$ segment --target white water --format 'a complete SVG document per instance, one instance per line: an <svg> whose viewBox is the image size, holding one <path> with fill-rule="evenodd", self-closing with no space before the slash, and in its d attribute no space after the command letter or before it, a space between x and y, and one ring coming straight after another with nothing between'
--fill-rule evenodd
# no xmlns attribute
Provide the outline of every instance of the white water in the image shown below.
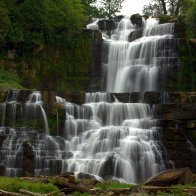
<svg viewBox="0 0 196 196"><path fill-rule="evenodd" d="M160 76L162 77L173 59L176 58L176 53L165 46L171 47L171 41L172 41L174 25L170 24L157 25L157 21L152 19L147 20L143 33L143 37L131 42L128 41L128 37L131 31L135 31L134 27L129 20L125 18L126 19L122 19L117 28L114 32L110 39L105 40L105 46L109 48L108 57L107 62L103 64L105 75L106 80L104 85L107 92L131 92L135 91L139 92L148 91L155 91L160 90L159 87L160 83L162 82ZM169 56L166 54L169 53Z"/></svg>
<svg viewBox="0 0 196 196"><path fill-rule="evenodd" d="M108 93L98 92L96 93L86 93L85 99L86 103L80 106L65 102L66 117L65 130L65 137L70 147L73 156L65 161L64 171L69 171L89 173L104 178L116 179L132 183L138 181L142 182L149 177L166 168L161 153L162 149L158 133L156 129L157 121L152 118L152 109L149 105L141 103L121 103L114 98L115 102L111 102L112 99ZM141 92L146 91L158 90L158 79L159 73L163 66L167 68L170 61L175 55L168 57L164 52L160 53L170 41L173 35L173 24L157 25L157 21L151 19L146 22L142 37L132 42L128 42L129 34L136 29L126 17L117 26L117 28L111 36L112 37L103 40L108 49L108 57L107 62L103 64L105 76L105 87L107 92L130 92L137 91Z"/></svg>
<svg viewBox="0 0 196 196"><path fill-rule="evenodd" d="M94 30L98 30L98 24L97 24L99 20L97 19L92 19L92 23L88 24L86 28L89 29Z"/></svg>
<svg viewBox="0 0 196 196"><path fill-rule="evenodd" d="M110 94L104 93L86 93L86 103L80 106L64 102L67 114L66 115L66 119L65 136L73 156L70 158L64 161L63 171L85 172L104 178L116 179L130 183L134 183L139 180L142 181L161 170L165 168L161 153L161 149L159 145L159 137L156 128L156 120L152 120L152 112L149 105L141 103L136 104L130 103L111 102ZM58 98L59 103L63 102Z"/></svg>
<svg viewBox="0 0 196 196"><path fill-rule="evenodd" d="M42 97L40 93L41 92L33 92L33 93L29 95L29 98L25 105L26 105L26 116L27 120L29 118L33 120L37 119L38 116L40 116L43 120L45 133L48 134L49 134L49 129L48 124L47 117L42 105L43 105ZM38 114L41 112L41 115Z"/></svg>
<svg viewBox="0 0 196 196"><path fill-rule="evenodd" d="M115 179L131 183L141 182L160 171L165 169L165 164L161 154L162 148L159 134L156 129L157 125L157 120L152 118L153 114L153 107L143 103L121 103L116 98L105 92L90 93L86 93L85 98L85 104L80 106L66 101L60 97L55 97L58 104L64 105L66 114L64 132L63 138L58 136L54 137L49 135L49 131L48 124L43 102L39 92L35 92L30 95L28 100L25 104L25 119L30 120L36 125L39 118L44 125L44 131L38 132L31 128L23 127L16 129L15 127L8 130L1 128L1 135L4 136L8 135L2 146L2 163L6 168L6 176L18 176L22 175L22 158L23 143L26 142L31 146L34 156L35 166L34 171L35 175L46 175L59 173L63 173L67 171L82 172L88 173L96 176L100 179ZM166 55L168 50L162 50L172 39L173 24L168 24L156 27L158 21L148 20L146 24L146 28L143 32L143 37L132 42L128 42L129 34L136 29L126 17L119 23L117 28L109 39L106 35L104 42L108 46L109 50L107 62L104 65L106 76L105 87L107 91L116 92L125 92L154 90L158 90L158 74L163 66L167 68L171 59L176 56L170 50L171 56ZM2 126L4 123L6 106L0 104L2 113ZM13 119L15 119L16 112L13 111ZM9 103L14 100L8 100Z"/></svg>

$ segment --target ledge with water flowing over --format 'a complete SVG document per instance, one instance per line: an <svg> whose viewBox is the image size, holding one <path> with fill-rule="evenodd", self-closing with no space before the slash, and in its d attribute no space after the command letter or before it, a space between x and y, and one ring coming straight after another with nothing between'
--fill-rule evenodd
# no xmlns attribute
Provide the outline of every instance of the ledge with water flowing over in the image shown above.
<svg viewBox="0 0 196 196"><path fill-rule="evenodd" d="M112 20L101 20L97 23L97 27L102 31L104 42L103 41L102 58L102 67L103 71L102 76L96 75L96 82L92 82L94 88L89 88L94 91L106 90L112 92L118 92L121 88L121 92L138 91L143 91L147 90L150 91L155 90L164 91L189 91L194 89L194 75L190 73L195 71L194 66L194 50L186 39L185 29L181 23L167 23L158 25L156 20L154 19L143 20L143 28L138 28L131 24L129 18L124 18L121 22ZM117 66L119 70L118 74L110 77L118 77L117 80L119 84L118 85L113 81L108 78L107 73L114 73ZM110 60L113 56L119 59L127 59L123 63L119 61L114 64L109 64L112 66L107 66ZM151 48L156 47L155 51L146 50L146 48ZM106 84L109 86L104 87L103 83L107 83L107 79L111 84ZM138 81L138 85L130 86L130 83L134 83ZM130 57L126 56L129 52L134 50ZM127 81L126 77L131 77L133 81ZM143 78L149 78L147 82L143 82ZM98 58L94 58L95 62L101 60ZM100 75L100 67L96 67L99 73ZM146 83L142 87L139 83ZM150 83L157 84L152 87ZM105 80L102 79L105 73ZM123 44L119 43L124 40ZM139 73L139 75L135 75L135 73ZM117 29L110 28L111 26ZM142 70L142 73L137 71ZM108 71L104 68L107 67ZM158 82L155 81L159 78ZM113 50L110 50L111 46ZM119 87L123 85L123 88ZM107 33L109 37L106 36Z"/></svg>
<svg viewBox="0 0 196 196"><path fill-rule="evenodd" d="M157 172L150 167L146 172L130 174L126 175L127 172L137 171L136 165L129 165L124 155L119 152L120 148L127 149L127 152L136 145L135 140L144 145L150 157L153 158L155 152L157 152L154 164L158 161L164 160L166 166L171 168L171 163L167 162L168 158L174 163L176 167L183 167L188 166L194 170L195 169L194 160L195 155L194 147L196 143L195 131L196 127L195 111L196 101L194 92L186 93L173 93L147 92L143 94L139 93L127 93L123 94L113 93L62 93L58 94L53 91L34 92L28 91L9 91L1 93L1 102L0 106L1 116L1 133L0 137L1 151L1 161L2 175L13 176L18 176L25 175L25 172L34 175L59 174L69 171L83 172L90 173L103 178L112 178L123 179L128 182L134 182L137 175L142 182L149 176ZM154 143L148 143L150 138L165 146L166 152L158 145ZM137 155L138 159L144 156L142 149L138 147ZM127 168L125 173L122 172L121 163ZM132 153L129 158L134 159L135 153ZM161 149L162 153L162 158L158 156ZM118 143L120 137L123 143ZM150 163L147 156L146 161ZM93 150L89 151L89 146ZM88 160L84 157L88 155ZM153 149L154 153L152 153L151 148ZM96 141L93 145L92 141ZM115 145L116 150L113 151ZM180 149L180 153L176 149Z"/></svg>
<svg viewBox="0 0 196 196"><path fill-rule="evenodd" d="M107 92L80 92L24 91L10 91L2 93L0 106L1 122L1 158L2 174L8 176L20 176L29 173L33 175L50 175L68 172L75 172L76 176L83 172L93 175L98 179L115 179L130 183L143 182L149 177L167 168L188 166L194 170L195 150L196 138L194 134L196 127L195 119L196 113L195 92L177 93L165 91L165 84L172 68L181 67L180 53L177 49L178 43L174 36L174 24L170 23L158 25L156 20L150 20L144 21L145 26L142 30L141 36L131 42L129 41L130 33L134 32L136 28L127 17L115 23L115 30L103 33L103 39L94 30L95 47L94 59L96 62L92 65L90 73L94 81L95 86L91 85L93 91L102 84L102 89ZM97 23L90 25L95 30ZM102 60L100 54L100 49L102 49ZM181 154L177 151L179 147Z"/></svg>

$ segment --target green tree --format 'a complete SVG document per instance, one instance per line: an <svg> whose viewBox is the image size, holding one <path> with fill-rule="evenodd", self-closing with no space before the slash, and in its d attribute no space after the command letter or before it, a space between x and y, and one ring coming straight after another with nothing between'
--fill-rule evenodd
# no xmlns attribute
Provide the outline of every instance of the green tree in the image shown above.
<svg viewBox="0 0 196 196"><path fill-rule="evenodd" d="M78 33L85 26L85 22L84 7L81 0L56 0L58 1L50 0L5 0L0 0L0 44L7 42L9 45L16 46L20 45L27 47L38 47L45 44L61 44L66 42L71 39L73 35Z"/></svg>
<svg viewBox="0 0 196 196"><path fill-rule="evenodd" d="M181 14L184 14L187 10L189 8L190 0L169 0L169 10L168 8L169 13L173 16L177 16Z"/></svg>
<svg viewBox="0 0 196 196"><path fill-rule="evenodd" d="M163 12L162 5L161 7L160 1L154 0L151 2L153 3L149 3L149 4L144 6L143 8L143 12L145 15L152 16L157 16L162 14Z"/></svg>
<svg viewBox="0 0 196 196"><path fill-rule="evenodd" d="M96 5L97 1L98 0L82 0L82 2L84 6L84 14L88 16L91 16L96 17L98 13L98 9Z"/></svg>
<svg viewBox="0 0 196 196"><path fill-rule="evenodd" d="M194 0L189 0L188 8L186 12L185 18L185 22L186 22L188 28L187 29L187 34L188 38L196 38L196 1ZM196 80L196 74L195 76L195 82Z"/></svg>
<svg viewBox="0 0 196 196"><path fill-rule="evenodd" d="M124 0L102 0L100 1L101 7L99 9L100 15L102 15L104 17L109 17L113 16L118 12L120 11L122 7L122 2L123 4Z"/></svg>
<svg viewBox="0 0 196 196"><path fill-rule="evenodd" d="M6 37L6 36L9 31L10 26L11 22L10 24L10 19L8 13L8 11L4 2L2 1L0 1L0 44L3 44L6 40L5 41Z"/></svg>
<svg viewBox="0 0 196 196"><path fill-rule="evenodd" d="M173 16L177 16L181 14L185 13L189 6L191 0L167 0L169 1L163 0L153 0L151 4L150 2L149 4L144 6L143 11L143 13L148 15L151 16L155 16L163 14L165 15L169 14Z"/></svg>

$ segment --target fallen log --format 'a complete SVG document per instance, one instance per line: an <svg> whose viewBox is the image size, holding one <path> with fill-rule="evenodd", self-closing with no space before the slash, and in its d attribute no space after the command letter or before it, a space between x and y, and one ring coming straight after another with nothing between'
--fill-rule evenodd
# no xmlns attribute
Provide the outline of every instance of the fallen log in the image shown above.
<svg viewBox="0 0 196 196"><path fill-rule="evenodd" d="M177 189L179 188L173 187L165 187L149 186L143 186L141 187L143 191L148 193L149 194L156 194L158 191L170 193L174 192L178 192L183 193L181 192L187 193L194 192L194 195L196 195L196 187L188 187Z"/></svg>
<svg viewBox="0 0 196 196"><path fill-rule="evenodd" d="M67 191L72 192L78 192L85 193L83 192L92 193L92 191L84 187L70 183L69 181L68 183L68 180L62 177L54 177L53 179L52 177L53 183L53 184L57 186L60 189L67 188Z"/></svg>
<svg viewBox="0 0 196 196"><path fill-rule="evenodd" d="M20 193L24 193L25 195L34 196L40 196L41 194L30 192L32 191L23 190L25 189L20 189L19 191Z"/></svg>
<svg viewBox="0 0 196 196"><path fill-rule="evenodd" d="M7 196L21 196L21 194L12 192L4 191L5 190L0 190L0 195Z"/></svg>

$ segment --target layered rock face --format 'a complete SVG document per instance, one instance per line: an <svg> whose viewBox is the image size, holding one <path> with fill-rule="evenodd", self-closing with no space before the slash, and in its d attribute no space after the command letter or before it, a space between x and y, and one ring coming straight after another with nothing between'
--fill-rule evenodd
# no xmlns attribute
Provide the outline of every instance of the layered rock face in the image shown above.
<svg viewBox="0 0 196 196"><path fill-rule="evenodd" d="M141 36L145 37L142 41L130 46L133 58L126 61L131 64L129 71L133 80L125 74L128 82L125 82L126 90L122 84L119 88L113 88L113 78L117 86L123 79L120 74L116 74L120 79L113 77L108 88L108 92L89 93L81 92L66 92L44 91L37 92L29 91L9 91L0 93L1 128L0 135L0 157L0 171L2 175L13 176L30 175L47 175L63 173L68 171L89 173L105 179L122 179L129 183L139 180L143 181L150 176L167 168L176 167L190 167L194 172L196 168L196 133L196 94L193 90L193 85L191 75L189 63L190 59L187 55L187 43L169 34L165 40L164 35L161 30L165 27L176 29L176 25L164 25L155 29L160 38L157 39L153 28L145 30L141 28L141 19L138 15L132 18L136 26L139 20L138 28L128 36L129 42L125 39L115 42L121 35L121 24L116 34L113 34L114 40L113 46L108 38L107 47L103 47L103 35L97 29L92 32L94 42L93 47L93 62L89 69L90 84L84 88L92 92L101 91L104 82L102 65L113 65L113 60L118 63L125 60L117 57L121 51L127 52L128 44ZM98 25L110 35L116 26L116 21L100 21ZM107 53L111 48L115 49L117 48L109 63ZM108 72L108 77L115 69L111 68ZM121 41L126 45L119 49ZM163 76L168 76L160 78L150 76ZM128 19L125 26L130 26ZM168 73L161 74L164 69ZM170 68L162 69L163 65ZM136 70L131 72L132 66ZM176 92L182 90L189 92ZM151 68L152 72L148 73Z"/></svg>
<svg viewBox="0 0 196 196"><path fill-rule="evenodd" d="M107 93L113 103L117 100L123 103L135 103L142 102L149 105L153 111L153 119L158 120L159 133L161 133L161 139L165 149L163 156L167 157L176 168L189 167L192 171L196 171L196 123L196 92L163 92L152 92L136 93ZM20 175L31 174L35 175L34 171L37 169L36 160L39 160L35 152L38 152L28 143L29 138L44 137L40 135L45 134L46 125L43 121L43 115L31 116L25 118L25 108L27 108L29 96L34 92L28 91L22 91L18 92L18 99L15 104L13 100L14 91L9 91L7 92L1 92L1 137L0 145L2 154L7 141L8 143L11 139L9 135L12 131L11 127L23 127L28 126L29 133L25 130L31 136L25 137L23 143L21 140L21 152L16 156L22 156L22 159L18 158L22 162L15 168L19 167L21 171ZM60 136L65 138L66 119L69 117L65 114L71 109L69 107L65 107L64 103L56 101L58 96L64 99L68 102L72 102L77 107L85 103L85 92L66 92L42 91L42 108L44 109L47 120L49 133L51 138L43 139L50 142L53 146L59 143L51 140L52 137ZM55 159L52 162L52 157L47 160L50 162L48 166L53 174L62 172L62 161ZM65 159L72 156L71 152L66 148L61 150ZM6 175L5 163L1 162L1 175ZM53 150L57 151L56 147L51 147L52 152ZM16 137L12 139L19 142ZM38 113L41 111L37 108ZM0 156L5 156L5 153ZM33 131L35 128L37 131ZM14 131L12 134L16 134ZM20 132L23 133L21 129Z"/></svg>

